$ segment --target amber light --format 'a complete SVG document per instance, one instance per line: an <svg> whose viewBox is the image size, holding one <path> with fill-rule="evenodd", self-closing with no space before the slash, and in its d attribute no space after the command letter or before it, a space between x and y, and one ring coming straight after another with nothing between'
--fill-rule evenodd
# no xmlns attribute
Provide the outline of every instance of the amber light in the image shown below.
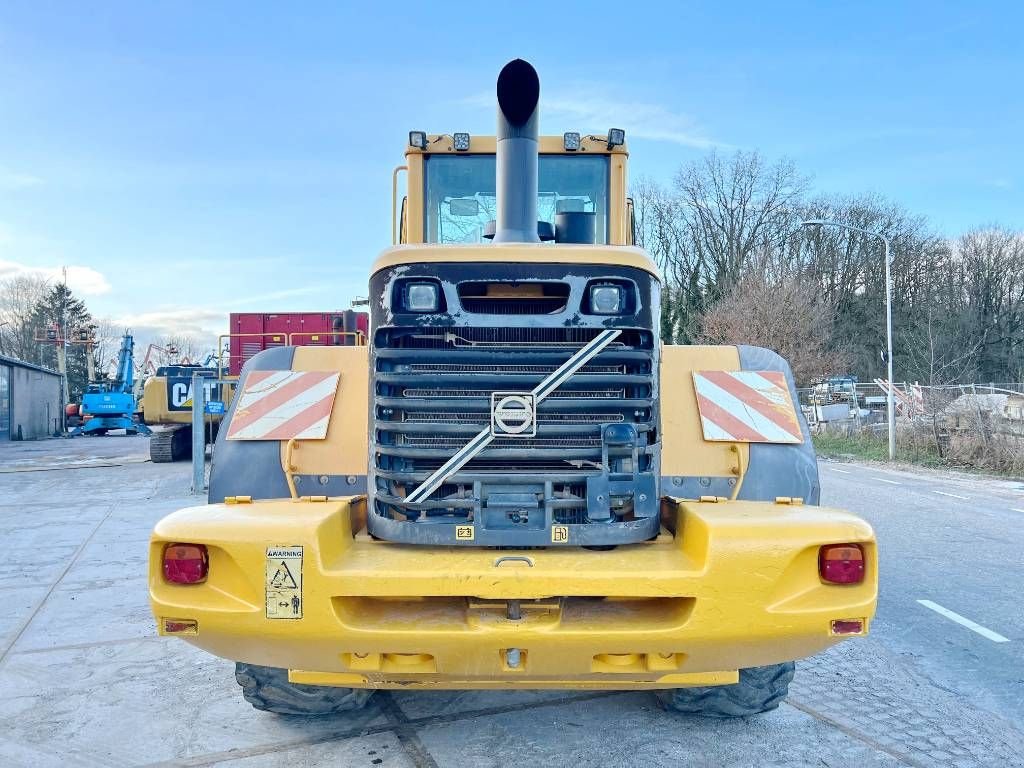
<svg viewBox="0 0 1024 768"><path fill-rule="evenodd" d="M865 573L865 568L863 548L858 544L834 544L821 547L819 551L819 573L822 580L832 584L858 584L864 581Z"/></svg>
<svg viewBox="0 0 1024 768"><path fill-rule="evenodd" d="M163 571L165 579L169 582L177 584L195 584L204 582L208 574L208 554L205 545L195 544L172 543L166 546L164 550L163 561Z"/></svg>

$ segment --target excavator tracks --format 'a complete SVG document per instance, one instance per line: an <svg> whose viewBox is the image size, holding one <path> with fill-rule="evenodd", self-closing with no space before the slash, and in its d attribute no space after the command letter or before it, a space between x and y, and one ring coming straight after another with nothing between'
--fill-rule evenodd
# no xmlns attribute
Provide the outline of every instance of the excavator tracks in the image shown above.
<svg viewBox="0 0 1024 768"><path fill-rule="evenodd" d="M167 463L191 458L191 426L180 425L154 431L150 439L150 458L153 463Z"/></svg>

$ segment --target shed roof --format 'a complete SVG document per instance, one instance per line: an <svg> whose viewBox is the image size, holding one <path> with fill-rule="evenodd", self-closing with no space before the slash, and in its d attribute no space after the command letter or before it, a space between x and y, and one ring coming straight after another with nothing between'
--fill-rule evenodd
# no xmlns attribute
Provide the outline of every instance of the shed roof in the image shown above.
<svg viewBox="0 0 1024 768"><path fill-rule="evenodd" d="M58 371L34 364L15 358L4 355L0 355L0 365L8 365L49 374L56 376L61 376Z"/></svg>

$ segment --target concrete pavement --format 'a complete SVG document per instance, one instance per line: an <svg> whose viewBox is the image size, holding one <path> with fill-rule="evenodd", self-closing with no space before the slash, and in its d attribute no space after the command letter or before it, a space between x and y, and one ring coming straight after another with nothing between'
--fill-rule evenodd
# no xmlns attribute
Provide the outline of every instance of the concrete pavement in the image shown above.
<svg viewBox="0 0 1024 768"><path fill-rule="evenodd" d="M507 692L397 692L378 695L368 710L343 719L284 718L253 711L240 697L230 664L175 640L156 638L146 599L146 542L153 523L169 511L196 502L188 493L189 467L146 463L144 438L111 437L0 446L0 534L5 544L0 565L0 680L0 763L15 766L235 765L239 766L650 765L1021 765L1024 752L1021 702L1024 626L1019 594L1024 558L1024 495L1019 484L942 473L898 472L863 465L822 463L824 502L854 510L874 523L882 544L882 596L873 634L799 664L791 697L777 712L744 721L716 721L665 714L649 693ZM997 643L916 601L930 600L1008 639Z"/></svg>

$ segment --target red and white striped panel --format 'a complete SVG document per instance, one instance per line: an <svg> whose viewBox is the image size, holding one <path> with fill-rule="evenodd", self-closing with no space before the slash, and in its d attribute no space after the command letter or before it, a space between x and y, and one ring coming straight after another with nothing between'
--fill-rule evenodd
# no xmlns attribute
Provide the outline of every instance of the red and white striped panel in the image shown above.
<svg viewBox="0 0 1024 768"><path fill-rule="evenodd" d="M306 440L325 439L340 377L339 372L265 371L253 371L247 375L230 423L227 440L288 440L292 438Z"/></svg>
<svg viewBox="0 0 1024 768"><path fill-rule="evenodd" d="M777 371L694 371L693 375L704 438L709 441L764 443L803 443L801 427L790 394L785 374Z"/></svg>

